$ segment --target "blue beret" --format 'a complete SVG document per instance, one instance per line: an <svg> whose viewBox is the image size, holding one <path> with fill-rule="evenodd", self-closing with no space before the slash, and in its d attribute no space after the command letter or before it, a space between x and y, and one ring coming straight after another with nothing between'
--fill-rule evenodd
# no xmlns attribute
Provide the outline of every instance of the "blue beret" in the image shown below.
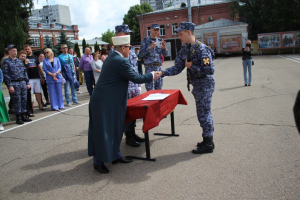
<svg viewBox="0 0 300 200"><path fill-rule="evenodd" d="M115 27L115 33L122 32L123 32L127 33L132 32L129 28L127 24L123 25L119 25Z"/></svg>
<svg viewBox="0 0 300 200"><path fill-rule="evenodd" d="M156 23L152 24L151 23L151 28L154 29L159 29L160 27L160 25Z"/></svg>
<svg viewBox="0 0 300 200"><path fill-rule="evenodd" d="M181 22L179 26L174 32L178 32L177 33L185 29L187 30L194 31L195 27L195 24L190 22Z"/></svg>

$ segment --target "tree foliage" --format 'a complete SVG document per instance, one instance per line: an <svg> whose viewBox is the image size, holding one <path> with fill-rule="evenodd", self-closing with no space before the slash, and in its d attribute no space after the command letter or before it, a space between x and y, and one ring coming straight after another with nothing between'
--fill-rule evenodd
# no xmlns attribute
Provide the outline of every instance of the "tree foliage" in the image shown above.
<svg viewBox="0 0 300 200"><path fill-rule="evenodd" d="M97 42L97 40L94 46L94 50L96 53L96 50L100 50L100 48Z"/></svg>
<svg viewBox="0 0 300 200"><path fill-rule="evenodd" d="M114 31L113 29L112 32L109 28L106 32L102 33L102 41L109 43L112 43L112 37L116 36L116 35Z"/></svg>
<svg viewBox="0 0 300 200"><path fill-rule="evenodd" d="M300 18L300 0L245 0L236 0L235 3L230 6L231 14L232 17L239 16L241 22L245 22L249 24L249 39L257 39L257 34L260 33L276 32L287 31L299 30Z"/></svg>
<svg viewBox="0 0 300 200"><path fill-rule="evenodd" d="M78 43L76 42L74 47L74 51L77 53L77 57L81 58L81 55Z"/></svg>
<svg viewBox="0 0 300 200"><path fill-rule="evenodd" d="M45 39L44 42L44 49L47 48L51 48L52 50L53 46L53 43L52 38L51 38L47 35L43 38Z"/></svg>
<svg viewBox="0 0 300 200"><path fill-rule="evenodd" d="M130 30L132 30L131 37L131 42L140 42L140 30L139 21L137 17L139 15L146 14L144 13L152 12L153 10L150 5L146 2L142 3L144 4L139 5L131 6L127 13L126 15L125 13L123 20L123 24L127 24L128 25Z"/></svg>
<svg viewBox="0 0 300 200"><path fill-rule="evenodd" d="M10 44L13 44L17 46L19 50L22 49L29 35L28 34L29 28L28 19L34 4L32 0L13 0L15 1L7 0L1 0L0 7L0 54L2 57L5 48Z"/></svg>
<svg viewBox="0 0 300 200"><path fill-rule="evenodd" d="M69 47L73 47L73 42L72 44L69 40L71 39L67 38L67 37L64 31L62 29L60 33L60 34L56 42L56 44L54 48L52 49L54 54L56 57L60 55L62 53L61 49L61 45L64 44L66 44L68 48Z"/></svg>
<svg viewBox="0 0 300 200"><path fill-rule="evenodd" d="M82 43L82 49L84 55L85 48L87 47L87 44L85 38L83 38Z"/></svg>

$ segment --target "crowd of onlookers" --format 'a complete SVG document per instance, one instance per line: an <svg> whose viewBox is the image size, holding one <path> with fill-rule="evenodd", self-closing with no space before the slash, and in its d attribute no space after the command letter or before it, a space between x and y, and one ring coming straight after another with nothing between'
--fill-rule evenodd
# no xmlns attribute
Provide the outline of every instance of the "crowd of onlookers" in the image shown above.
<svg viewBox="0 0 300 200"><path fill-rule="evenodd" d="M4 82L9 91L10 99L7 111L7 106L2 91L2 87L0 86L0 130L4 130L2 123L10 121L9 114L16 114L16 124L22 124L31 121L30 117L34 117L34 103L37 102L39 110L44 111L49 104L52 110L55 111L66 109L63 100L62 84L64 87L66 106L78 105L77 95L82 93L79 89L83 82L83 74L85 79L87 90L90 96L92 94L95 84L99 78L103 63L107 56L106 49L97 50L93 53L90 47L84 48L84 55L79 59L73 48L64 44L60 47L62 52L58 57L54 57L52 49L47 48L36 56L33 53L30 45L25 45L22 51L17 52L17 47L13 45L9 45L4 51L4 56L1 60L0 79L0 84ZM69 95L69 89L71 89L72 105ZM44 100L43 101L42 92L43 91Z"/></svg>

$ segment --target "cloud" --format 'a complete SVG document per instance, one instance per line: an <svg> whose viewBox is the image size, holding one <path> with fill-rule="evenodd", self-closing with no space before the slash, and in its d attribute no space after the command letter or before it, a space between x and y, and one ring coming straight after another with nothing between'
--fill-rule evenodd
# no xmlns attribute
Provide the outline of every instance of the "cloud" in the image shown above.
<svg viewBox="0 0 300 200"><path fill-rule="evenodd" d="M128 0L124 1L120 0L66 0L62 1L54 0L48 0L49 5L54 5L58 4L65 5L69 6L71 15L71 20L73 25L78 25L79 31L79 39L91 39L95 37L101 37L101 34L107 31L108 29L113 30L115 26L123 23L123 17L128 11L130 7L140 3L140 0ZM39 9L48 4L44 0L39 0L37 3L35 0L35 9Z"/></svg>

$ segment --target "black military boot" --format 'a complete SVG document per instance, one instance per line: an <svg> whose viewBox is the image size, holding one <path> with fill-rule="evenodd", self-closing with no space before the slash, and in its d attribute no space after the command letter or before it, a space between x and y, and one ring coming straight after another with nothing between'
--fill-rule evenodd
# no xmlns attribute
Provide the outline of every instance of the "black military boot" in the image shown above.
<svg viewBox="0 0 300 200"><path fill-rule="evenodd" d="M126 144L131 146L134 147L139 147L140 145L140 143L136 141L133 137L133 131L125 131L126 139Z"/></svg>
<svg viewBox="0 0 300 200"><path fill-rule="evenodd" d="M213 138L214 137L203 137L203 141L202 142L197 144L197 148L195 149L193 149L192 153L199 154L208 153L212 153L215 147L214 145Z"/></svg>
<svg viewBox="0 0 300 200"><path fill-rule="evenodd" d="M145 142L145 138L142 138L137 135L136 136L135 129L134 127L133 132L133 138L138 142Z"/></svg>
<svg viewBox="0 0 300 200"><path fill-rule="evenodd" d="M22 121L24 122L28 122L32 121L32 120L26 117L26 113L22 113L21 116Z"/></svg>
<svg viewBox="0 0 300 200"><path fill-rule="evenodd" d="M16 117L16 123L19 124L24 124L23 120L22 122L21 114L17 114Z"/></svg>

